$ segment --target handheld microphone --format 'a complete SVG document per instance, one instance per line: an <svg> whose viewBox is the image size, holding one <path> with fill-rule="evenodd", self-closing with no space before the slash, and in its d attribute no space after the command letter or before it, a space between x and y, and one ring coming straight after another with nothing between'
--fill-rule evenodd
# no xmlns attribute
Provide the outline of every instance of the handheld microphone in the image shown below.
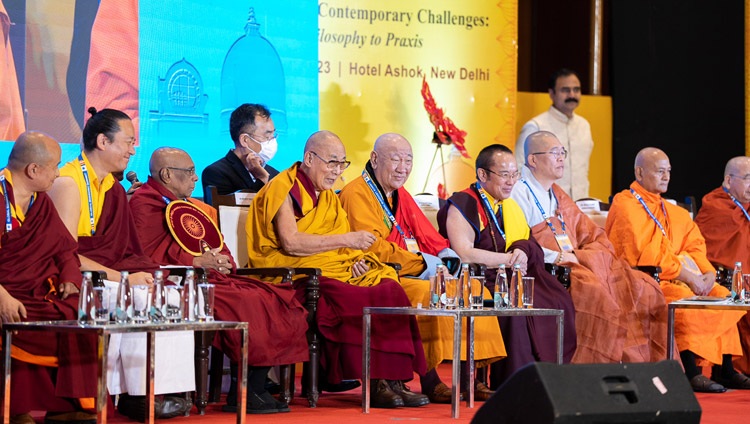
<svg viewBox="0 0 750 424"><path fill-rule="evenodd" d="M133 171L129 171L126 175L126 179L132 184L139 182L139 181L135 172Z"/></svg>

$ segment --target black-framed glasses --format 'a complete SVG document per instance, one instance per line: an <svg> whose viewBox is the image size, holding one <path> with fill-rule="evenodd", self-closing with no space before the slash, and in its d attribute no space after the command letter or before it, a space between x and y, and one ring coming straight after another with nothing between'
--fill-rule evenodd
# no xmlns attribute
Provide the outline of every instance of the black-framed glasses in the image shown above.
<svg viewBox="0 0 750 424"><path fill-rule="evenodd" d="M499 173L486 168L482 168L486 171L492 174L496 175L502 179L507 180L517 180L521 177L521 173L517 171L513 173L512 173L505 171Z"/></svg>
<svg viewBox="0 0 750 424"><path fill-rule="evenodd" d="M339 168L343 171L349 167L352 161L342 161L330 160L326 161L315 152L311 150L310 152L316 157L327 165L327 169L332 170Z"/></svg>
<svg viewBox="0 0 750 424"><path fill-rule="evenodd" d="M568 154L568 152L565 148L558 150L552 150L545 152L541 152L531 153L531 155L542 155L547 154L551 155L555 158L561 158L565 159Z"/></svg>
<svg viewBox="0 0 750 424"><path fill-rule="evenodd" d="M750 181L750 174L749 174L742 176L735 174L728 174L732 177L740 179L746 182Z"/></svg>
<svg viewBox="0 0 750 424"><path fill-rule="evenodd" d="M267 136L263 135L259 135L247 133L243 133L245 134L255 141L262 144L277 138L278 133L275 130L271 135Z"/></svg>
<svg viewBox="0 0 750 424"><path fill-rule="evenodd" d="M193 176L196 175L196 168L194 167L188 168L170 167L166 167L166 169L183 171L184 172L189 176Z"/></svg>

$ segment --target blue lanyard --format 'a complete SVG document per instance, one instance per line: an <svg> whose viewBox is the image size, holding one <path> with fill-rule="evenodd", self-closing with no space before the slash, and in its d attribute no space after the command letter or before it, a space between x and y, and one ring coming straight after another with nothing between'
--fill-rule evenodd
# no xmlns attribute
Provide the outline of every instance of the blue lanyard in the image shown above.
<svg viewBox="0 0 750 424"><path fill-rule="evenodd" d="M95 223L93 205L90 183L88 172L84 161L81 153L78 157L79 163L81 167L86 186L88 202L90 221L91 235L93 236L95 233Z"/></svg>
<svg viewBox="0 0 750 424"><path fill-rule="evenodd" d="M374 183L369 175L366 170L363 170L362 175L363 178L375 196L379 203L389 220L396 228L400 235L405 241L406 237L404 232L401 228L379 190Z"/></svg>
<svg viewBox="0 0 750 424"><path fill-rule="evenodd" d="M557 235L554 225L549 218L546 213L539 201L534 192L526 180L522 179L521 181L526 185L529 190L535 201L536 205L541 213L543 218L553 233L553 234ZM566 225L563 218L559 212L557 216L561 223L563 235L566 233ZM559 202L556 197L553 191L550 188L550 192L559 208Z"/></svg>
<svg viewBox="0 0 750 424"><path fill-rule="evenodd" d="M722 189L729 195L731 199L739 208L743 213L749 222L750 220L750 215L741 203L724 187L722 185Z"/></svg>
<svg viewBox="0 0 750 424"><path fill-rule="evenodd" d="M171 201L170 199L165 196L162 196L163 199L168 206Z"/></svg>
<svg viewBox="0 0 750 424"><path fill-rule="evenodd" d="M5 179L5 175L0 175L0 182L2 185L4 197L6 214L5 230L7 234L12 231L11 204L10 206L9 196ZM28 210L30 210L34 202L34 194L30 198Z"/></svg>
<svg viewBox="0 0 750 424"><path fill-rule="evenodd" d="M482 201L483 205L487 210L495 225L503 239L503 240L507 240L504 232L500 226L496 216L493 210L485 193L485 190L481 186L479 182L477 182L476 187ZM499 210L502 214L502 203L499 206Z"/></svg>
<svg viewBox="0 0 750 424"><path fill-rule="evenodd" d="M650 217L656 224L662 233L664 237L668 237L667 236L665 229L661 223L650 210L642 198L635 190L631 188L630 190L633 195L641 204ZM661 206L664 213L665 217L668 217L662 199Z"/></svg>

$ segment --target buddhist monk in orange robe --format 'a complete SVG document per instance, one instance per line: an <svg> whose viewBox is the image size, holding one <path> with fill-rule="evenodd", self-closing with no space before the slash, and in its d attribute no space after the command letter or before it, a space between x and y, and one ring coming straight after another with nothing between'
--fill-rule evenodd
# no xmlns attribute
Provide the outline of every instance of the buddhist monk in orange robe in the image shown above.
<svg viewBox="0 0 750 424"><path fill-rule="evenodd" d="M567 152L554 134L542 130L527 137L525 148L526 163L522 169L521 180L515 185L511 196L523 210L534 237L543 248L545 263L556 263L571 267L571 293L576 311L577 348L572 363L602 362L637 362L662 360L666 353L666 332L667 310L663 295L657 283L646 274L632 269L625 261L615 255L615 251L603 230L579 209L572 200L555 182L563 173Z"/></svg>
<svg viewBox="0 0 750 424"><path fill-rule="evenodd" d="M329 131L319 131L310 136L304 148L304 159L276 176L258 192L250 207L246 226L250 267L309 267L321 269L320 296L316 318L318 329L324 339L322 361L330 383L337 383L343 379L359 378L362 374L362 308L369 306L412 306L400 284L396 272L384 264L374 254L362 252L375 242L375 236L367 231L351 231L347 216L338 198L331 188L349 163L344 146L339 137ZM402 380L411 380L414 371L421 375L426 371L423 351L416 320L412 317L391 315L373 317L372 334L372 405L379 407L420 406L430 403L426 396L409 391ZM304 286L298 285L298 293L304 293Z"/></svg>
<svg viewBox="0 0 750 424"><path fill-rule="evenodd" d="M698 295L727 297L729 291L715 283L715 270L707 258L705 240L686 210L663 200L661 194L666 193L670 179L671 166L668 156L661 150L654 148L645 148L638 153L635 163L635 180L630 187L616 195L610 208L605 228L618 254L632 266L661 266L661 287L667 302ZM694 390L701 392L723 392L728 387L733 388L750 389L750 379L736 372L732 365L732 355L742 355L737 324L745 313L730 311L699 311L677 310L675 316L675 339L686 373ZM712 376L713 381L702 374L696 363L697 356L715 365Z"/></svg>
<svg viewBox="0 0 750 424"><path fill-rule="evenodd" d="M750 214L748 210L750 206L750 157L743 156L732 159L726 164L722 186L715 189L702 198L702 206L695 220L706 242L707 257L712 264L719 265L731 270L736 262L742 262L744 268L743 272L747 273L750 268ZM740 338L743 350L743 357L735 359L734 363L736 368L746 374L750 373L750 315L746 314L739 323Z"/></svg>
<svg viewBox="0 0 750 424"><path fill-rule="evenodd" d="M441 257L458 257L457 253L450 249L448 240L439 234L403 186L411 173L413 158L411 144L400 134L387 133L380 136L376 141L369 160L362 174L344 187L339 195L353 230L368 231L376 236L376 240L367 251L375 254L381 261L400 264L402 268L399 272L401 283L413 306L429 304L429 278L435 275L436 266L442 263ZM449 317L418 317L419 324L429 372L421 381L422 392L429 396L432 403L450 403L450 390L440 379L434 368L443 360L452 359L453 335L453 319ZM488 363L505 356L505 351L497 320L493 318L476 318L475 323L475 359ZM475 400L485 401L494 393L481 382L476 382Z"/></svg>

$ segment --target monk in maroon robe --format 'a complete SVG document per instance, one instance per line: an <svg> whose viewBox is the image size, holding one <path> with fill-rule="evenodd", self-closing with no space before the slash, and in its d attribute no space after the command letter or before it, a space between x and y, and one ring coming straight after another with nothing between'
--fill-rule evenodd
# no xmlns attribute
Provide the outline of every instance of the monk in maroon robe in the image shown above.
<svg viewBox="0 0 750 424"><path fill-rule="evenodd" d="M0 173L0 199L4 229L0 238L0 318L1 322L72 320L77 319L78 285L81 280L75 242L61 221L50 199L45 192L56 178L61 151L59 145L45 134L23 133L14 144L7 168ZM54 333L21 332L13 337L12 380L10 410L16 421L27 422L31 417L25 414L32 410L48 411L48 419L58 415L49 411L62 412L80 410L75 398L88 398L96 396L96 338ZM87 420L96 416L87 414ZM79 411L79 420L84 418Z"/></svg>
<svg viewBox="0 0 750 424"><path fill-rule="evenodd" d="M255 366L272 366L306 361L309 357L305 334L307 328L306 311L294 297L292 286L286 287L271 284L229 273L237 267L226 244L220 251L205 252L202 256L195 256L182 248L168 228L165 217L167 202L185 198L192 192L193 185L183 186L180 179L185 175L160 175L171 168L193 169L192 160L183 150L162 148L154 152L152 159L152 175L144 185L136 191L130 202L135 219L138 236L149 256L158 263L192 266L204 266L208 271L209 282L216 284L215 317L220 320L248 322L250 326L248 363ZM240 342L238 332L221 332L220 347L236 363L240 358ZM194 199L187 200L201 210L212 209L209 205ZM194 173L190 179L198 180Z"/></svg>

